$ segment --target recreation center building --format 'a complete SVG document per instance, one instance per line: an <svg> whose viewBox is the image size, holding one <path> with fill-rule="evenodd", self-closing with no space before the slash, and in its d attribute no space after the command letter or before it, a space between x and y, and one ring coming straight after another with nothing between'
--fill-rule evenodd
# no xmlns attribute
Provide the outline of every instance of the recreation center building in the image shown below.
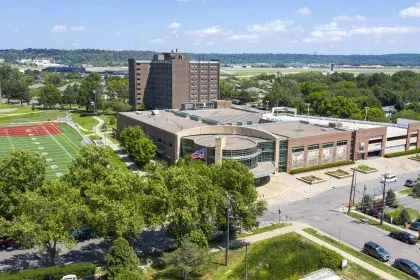
<svg viewBox="0 0 420 280"><path fill-rule="evenodd" d="M161 110L124 112L118 114L117 137L124 128L131 126L140 126L157 146L157 154L171 164L175 163L180 157L204 149L204 160L208 163L219 163L226 158L233 158L249 167L257 180L266 180L269 175L278 172L289 172L294 169L347 160L364 160L368 158L382 156L386 153L408 150L420 147L420 122L401 120L396 124L296 115L296 109L283 107L272 108L271 112L258 110L253 108L231 105L231 101L211 101L203 107L216 109L205 109L185 110L171 109Z"/></svg>

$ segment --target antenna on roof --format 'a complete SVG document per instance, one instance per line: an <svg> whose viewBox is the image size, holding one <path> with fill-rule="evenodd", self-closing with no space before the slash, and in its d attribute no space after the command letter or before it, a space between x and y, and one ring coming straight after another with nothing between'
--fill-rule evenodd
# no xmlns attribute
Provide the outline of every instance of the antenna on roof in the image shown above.
<svg viewBox="0 0 420 280"><path fill-rule="evenodd" d="M173 53L173 49L171 49L171 53Z"/></svg>
<svg viewBox="0 0 420 280"><path fill-rule="evenodd" d="M177 54L178 50L176 47L176 52Z"/></svg>

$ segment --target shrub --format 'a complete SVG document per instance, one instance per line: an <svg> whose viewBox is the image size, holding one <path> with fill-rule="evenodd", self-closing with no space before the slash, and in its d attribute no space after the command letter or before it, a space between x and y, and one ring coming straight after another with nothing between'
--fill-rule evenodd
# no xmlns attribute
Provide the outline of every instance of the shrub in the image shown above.
<svg viewBox="0 0 420 280"><path fill-rule="evenodd" d="M398 152L390 153L384 155L385 158L390 158L413 154L420 153L420 148L415 149L411 150L410 150Z"/></svg>
<svg viewBox="0 0 420 280"><path fill-rule="evenodd" d="M410 216L407 210L404 207L400 213L398 217L399 224L411 223L412 221Z"/></svg>
<svg viewBox="0 0 420 280"><path fill-rule="evenodd" d="M366 193L362 200L362 203L360 207L363 213L364 212L369 212L373 207L373 200L371 196L367 194Z"/></svg>
<svg viewBox="0 0 420 280"><path fill-rule="evenodd" d="M109 119L109 125L115 125L116 123L116 119L113 117Z"/></svg>
<svg viewBox="0 0 420 280"><path fill-rule="evenodd" d="M395 192L391 189L390 188L387 192L386 197L386 205L392 208L394 208L398 207L398 202L396 198Z"/></svg>
<svg viewBox="0 0 420 280"><path fill-rule="evenodd" d="M354 164L355 162L351 160L344 160L346 161L341 161L337 162L329 163L313 166L301 168L297 168L290 171L289 173L292 174L296 174L306 172L320 170L335 167L345 165Z"/></svg>
<svg viewBox="0 0 420 280"><path fill-rule="evenodd" d="M341 263L342 257L337 253L323 247L319 250L319 258L321 259L321 263L323 267L331 268L332 269L337 269L341 267Z"/></svg>
<svg viewBox="0 0 420 280"><path fill-rule="evenodd" d="M133 271L137 269L139 265L139 261L133 249L129 244L127 240L121 237L114 240L106 256L105 261L107 266L107 270L110 275L114 277L124 272L129 271Z"/></svg>
<svg viewBox="0 0 420 280"><path fill-rule="evenodd" d="M64 275L74 274L81 278L94 275L96 270L96 266L92 263L76 263L71 265L62 266L48 267L35 269L21 270L17 272L3 273L0 274L0 280L18 280L25 279L42 280L45 275L53 275L55 279L61 279Z"/></svg>
<svg viewBox="0 0 420 280"><path fill-rule="evenodd" d="M420 183L416 183L413 187L412 190L412 194L414 198L419 198L420 196Z"/></svg>
<svg viewBox="0 0 420 280"><path fill-rule="evenodd" d="M138 271L125 271L117 275L114 279L117 280L142 280L143 277L141 275Z"/></svg>

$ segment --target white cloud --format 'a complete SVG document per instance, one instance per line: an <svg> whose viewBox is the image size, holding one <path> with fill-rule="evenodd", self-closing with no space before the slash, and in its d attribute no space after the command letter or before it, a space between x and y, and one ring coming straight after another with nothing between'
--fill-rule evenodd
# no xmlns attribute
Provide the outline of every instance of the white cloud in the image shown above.
<svg viewBox="0 0 420 280"><path fill-rule="evenodd" d="M85 30L85 27L83 26L73 26L59 25L55 25L51 30L51 32L71 32L69 31L77 32L81 32Z"/></svg>
<svg viewBox="0 0 420 280"><path fill-rule="evenodd" d="M73 42L71 45L74 47L78 47L81 45L79 43Z"/></svg>
<svg viewBox="0 0 420 280"><path fill-rule="evenodd" d="M208 41L207 43L206 41L206 45L212 45L216 44L212 41Z"/></svg>
<svg viewBox="0 0 420 280"><path fill-rule="evenodd" d="M290 31L299 32L304 32L305 30L301 25L297 25L295 26L291 28L290 27Z"/></svg>
<svg viewBox="0 0 420 280"><path fill-rule="evenodd" d="M159 44L163 44L167 43L167 40L158 38L154 38L156 39L153 39L149 41L150 43Z"/></svg>
<svg viewBox="0 0 420 280"><path fill-rule="evenodd" d="M367 35L380 36L390 34L409 34L416 33L420 32L420 27L408 26L395 26L391 27L363 27L351 29L347 32L349 36L360 35Z"/></svg>
<svg viewBox="0 0 420 280"><path fill-rule="evenodd" d="M236 34L231 36L226 40L255 40L259 39L259 35L257 34Z"/></svg>
<svg viewBox="0 0 420 280"><path fill-rule="evenodd" d="M366 21L366 17L359 15L352 16L346 15L341 15L343 16L338 16L333 18L333 21Z"/></svg>
<svg viewBox="0 0 420 280"><path fill-rule="evenodd" d="M247 42L250 44L256 44L260 41L256 40L248 40Z"/></svg>
<svg viewBox="0 0 420 280"><path fill-rule="evenodd" d="M179 29L181 26L181 24L177 22L173 22L167 26L167 28L177 30L175 29Z"/></svg>
<svg viewBox="0 0 420 280"><path fill-rule="evenodd" d="M302 8L297 11L298 14L303 15L308 15L312 12L311 11L309 8L305 7Z"/></svg>
<svg viewBox="0 0 420 280"><path fill-rule="evenodd" d="M248 31L253 32L259 33L266 32L281 32L286 31L286 27L288 26L292 26L293 25L293 21L289 20L271 20L273 21L266 22L262 24L256 24L247 26Z"/></svg>
<svg viewBox="0 0 420 280"><path fill-rule="evenodd" d="M420 17L420 4L419 2L416 6L412 6L408 8L404 9L399 12L399 15L402 17Z"/></svg>
<svg viewBox="0 0 420 280"><path fill-rule="evenodd" d="M213 27L196 30L190 30L185 33L186 35L191 36L200 37L204 37L214 35L228 35L230 32L222 29L218 26L213 26Z"/></svg>
<svg viewBox="0 0 420 280"><path fill-rule="evenodd" d="M198 41L196 41L192 43L192 45L197 46L198 46L202 44Z"/></svg>
<svg viewBox="0 0 420 280"><path fill-rule="evenodd" d="M319 25L317 27L316 25L315 30L326 31L336 30L338 29L337 24L337 23L333 21L334 22L327 23L329 24Z"/></svg>

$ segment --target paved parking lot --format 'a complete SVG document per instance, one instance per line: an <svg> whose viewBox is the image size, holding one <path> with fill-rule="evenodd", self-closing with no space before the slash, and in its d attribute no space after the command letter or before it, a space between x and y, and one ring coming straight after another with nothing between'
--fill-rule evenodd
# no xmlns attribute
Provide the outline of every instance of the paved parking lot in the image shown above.
<svg viewBox="0 0 420 280"><path fill-rule="evenodd" d="M398 199L399 204L403 205L404 207L409 208L416 209L414 210L420 211L420 199L416 199L411 196L407 196Z"/></svg>

